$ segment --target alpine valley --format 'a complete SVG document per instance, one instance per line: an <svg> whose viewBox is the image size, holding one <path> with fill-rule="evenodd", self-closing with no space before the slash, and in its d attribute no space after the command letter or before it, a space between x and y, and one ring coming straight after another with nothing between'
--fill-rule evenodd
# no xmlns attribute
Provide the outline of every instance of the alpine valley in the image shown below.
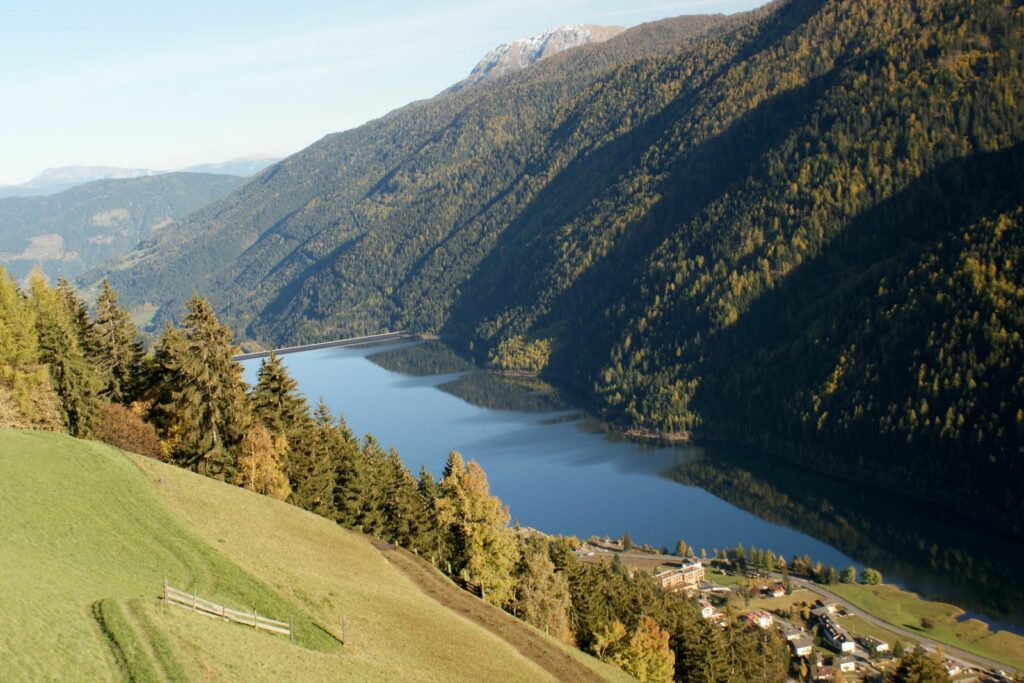
<svg viewBox="0 0 1024 683"><path fill-rule="evenodd" d="M438 334L480 359L544 373L624 429L671 438L729 436L823 469L936 501L1020 535L1023 531L1024 372L1022 262L1024 121L1017 103L1024 94L1024 11L1020 2L929 0L913 3L790 0L741 15L678 18L639 26L607 40L555 54L530 67L407 106L354 130L334 134L285 160L238 191L181 221L88 279L106 278L134 304L159 305L158 319L175 315L193 289L209 293L220 315L248 337L269 344L302 343L397 328Z"/></svg>

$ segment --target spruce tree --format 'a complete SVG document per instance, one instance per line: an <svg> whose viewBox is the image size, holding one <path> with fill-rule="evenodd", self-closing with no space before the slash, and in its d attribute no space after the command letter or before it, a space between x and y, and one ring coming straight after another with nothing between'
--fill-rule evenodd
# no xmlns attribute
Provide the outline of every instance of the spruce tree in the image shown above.
<svg viewBox="0 0 1024 683"><path fill-rule="evenodd" d="M683 679L695 683L726 683L729 679L724 642L721 629L709 620L700 619L685 635L685 654L682 667L684 672Z"/></svg>
<svg viewBox="0 0 1024 683"><path fill-rule="evenodd" d="M135 399L140 388L143 366L143 349L137 329L130 316L118 303L118 297L107 281L103 280L100 294L96 302L94 318L90 330L89 353L105 381L104 395L114 402L126 404Z"/></svg>
<svg viewBox="0 0 1024 683"><path fill-rule="evenodd" d="M299 462L291 461L296 471L291 499L292 503L316 514L332 519L336 518L336 509L334 503L334 492L336 481L336 459L345 446L342 436L335 427L334 418L322 398L315 408L313 419L301 446L305 456Z"/></svg>
<svg viewBox="0 0 1024 683"><path fill-rule="evenodd" d="M193 295L188 304L180 335L171 335L164 350L170 402L163 406L167 422L166 430L172 446L172 458L180 464L211 477L229 480L233 477L236 452L251 419L241 365L234 361L230 329L220 324L206 299Z"/></svg>
<svg viewBox="0 0 1024 683"><path fill-rule="evenodd" d="M307 400L298 390L298 383L288 372L280 357L272 352L261 364L251 396L253 414L271 433L285 438L288 443L288 455L284 463L284 470L294 491L307 488L300 479L318 469L306 435L310 433L312 425Z"/></svg>

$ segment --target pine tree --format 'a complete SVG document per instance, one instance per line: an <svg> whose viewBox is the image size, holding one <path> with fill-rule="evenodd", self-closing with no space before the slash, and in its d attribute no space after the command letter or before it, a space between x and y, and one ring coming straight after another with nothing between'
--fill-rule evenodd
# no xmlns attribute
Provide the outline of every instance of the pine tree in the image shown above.
<svg viewBox="0 0 1024 683"><path fill-rule="evenodd" d="M95 408L100 381L87 359L78 340L78 332L63 298L49 287L43 275L37 270L30 275L29 287L31 303L35 316L40 361L48 366L60 406L63 423L72 435L81 437L89 435L89 423Z"/></svg>
<svg viewBox="0 0 1024 683"><path fill-rule="evenodd" d="M417 482L406 468L397 452L392 448L382 463L381 474L382 501L384 522L382 537L389 541L417 550L423 548L423 532L430 520L426 502L419 492Z"/></svg>
<svg viewBox="0 0 1024 683"><path fill-rule="evenodd" d="M234 361L230 330L219 323L207 301L195 295L189 300L180 335L171 335L162 351L165 356L169 401L161 408L166 416L166 432L171 442L173 459L180 464L211 477L230 480L233 476L236 450L251 419L241 366Z"/></svg>
<svg viewBox="0 0 1024 683"><path fill-rule="evenodd" d="M80 298L72 285L65 278L59 277L55 289L55 293L64 306L73 324L76 331L79 344L83 351L90 360L94 360L94 348L95 332L93 323L89 316L87 304ZM102 374L99 370L97 374Z"/></svg>
<svg viewBox="0 0 1024 683"><path fill-rule="evenodd" d="M285 438L289 445L288 457L284 465L292 489L297 491L304 488L300 478L316 468L305 434L309 433L311 426L308 403L298 389L298 382L291 377L279 356L272 352L261 364L251 396L254 417L263 423L271 433Z"/></svg>
<svg viewBox="0 0 1024 683"><path fill-rule="evenodd" d="M710 621L701 619L685 635L685 655L683 663L684 679L693 683L726 683L729 679L725 648L721 629Z"/></svg>
<svg viewBox="0 0 1024 683"><path fill-rule="evenodd" d="M386 454L371 433L364 436L362 445L344 457L339 463L336 493L336 501L339 513L339 520L342 524L372 535L381 535L385 519L383 507L384 495L381 485L382 469Z"/></svg>
<svg viewBox="0 0 1024 683"><path fill-rule="evenodd" d="M336 483L336 459L344 448L343 438L336 428L332 414L321 398L315 409L311 427L304 443L306 457L296 464L293 459L292 464L296 468L295 487L292 493L291 503L324 517L335 519L334 491Z"/></svg>
<svg viewBox="0 0 1024 683"><path fill-rule="evenodd" d="M140 389L143 365L143 349L137 329L130 316L118 303L117 295L105 279L95 306L94 320L91 325L89 355L100 370L106 384L103 393L111 401L126 404L135 399Z"/></svg>

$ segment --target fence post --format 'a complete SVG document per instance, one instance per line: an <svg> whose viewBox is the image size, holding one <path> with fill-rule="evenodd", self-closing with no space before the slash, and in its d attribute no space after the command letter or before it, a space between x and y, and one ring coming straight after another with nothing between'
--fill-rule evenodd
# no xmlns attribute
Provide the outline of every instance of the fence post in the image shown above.
<svg viewBox="0 0 1024 683"><path fill-rule="evenodd" d="M197 611L196 599L197 599L195 594L191 594L192 600L192 610Z"/></svg>
<svg viewBox="0 0 1024 683"><path fill-rule="evenodd" d="M344 616L342 619L342 644L345 645L347 644L347 620Z"/></svg>
<svg viewBox="0 0 1024 683"><path fill-rule="evenodd" d="M293 619L290 615L288 624L289 632L289 637L291 642L295 642L295 633L294 628Z"/></svg>
<svg viewBox="0 0 1024 683"><path fill-rule="evenodd" d="M258 629L257 614L256 608L254 605L253 618L253 623L254 629Z"/></svg>

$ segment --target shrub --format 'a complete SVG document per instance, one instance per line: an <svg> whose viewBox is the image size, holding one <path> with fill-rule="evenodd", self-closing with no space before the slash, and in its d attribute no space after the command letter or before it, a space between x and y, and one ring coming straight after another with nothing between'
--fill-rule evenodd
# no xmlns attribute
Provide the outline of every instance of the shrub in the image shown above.
<svg viewBox="0 0 1024 683"><path fill-rule="evenodd" d="M161 460L165 460L165 454L155 428L135 413L121 405L112 403L103 403L97 409L92 428L93 438L121 449Z"/></svg>

